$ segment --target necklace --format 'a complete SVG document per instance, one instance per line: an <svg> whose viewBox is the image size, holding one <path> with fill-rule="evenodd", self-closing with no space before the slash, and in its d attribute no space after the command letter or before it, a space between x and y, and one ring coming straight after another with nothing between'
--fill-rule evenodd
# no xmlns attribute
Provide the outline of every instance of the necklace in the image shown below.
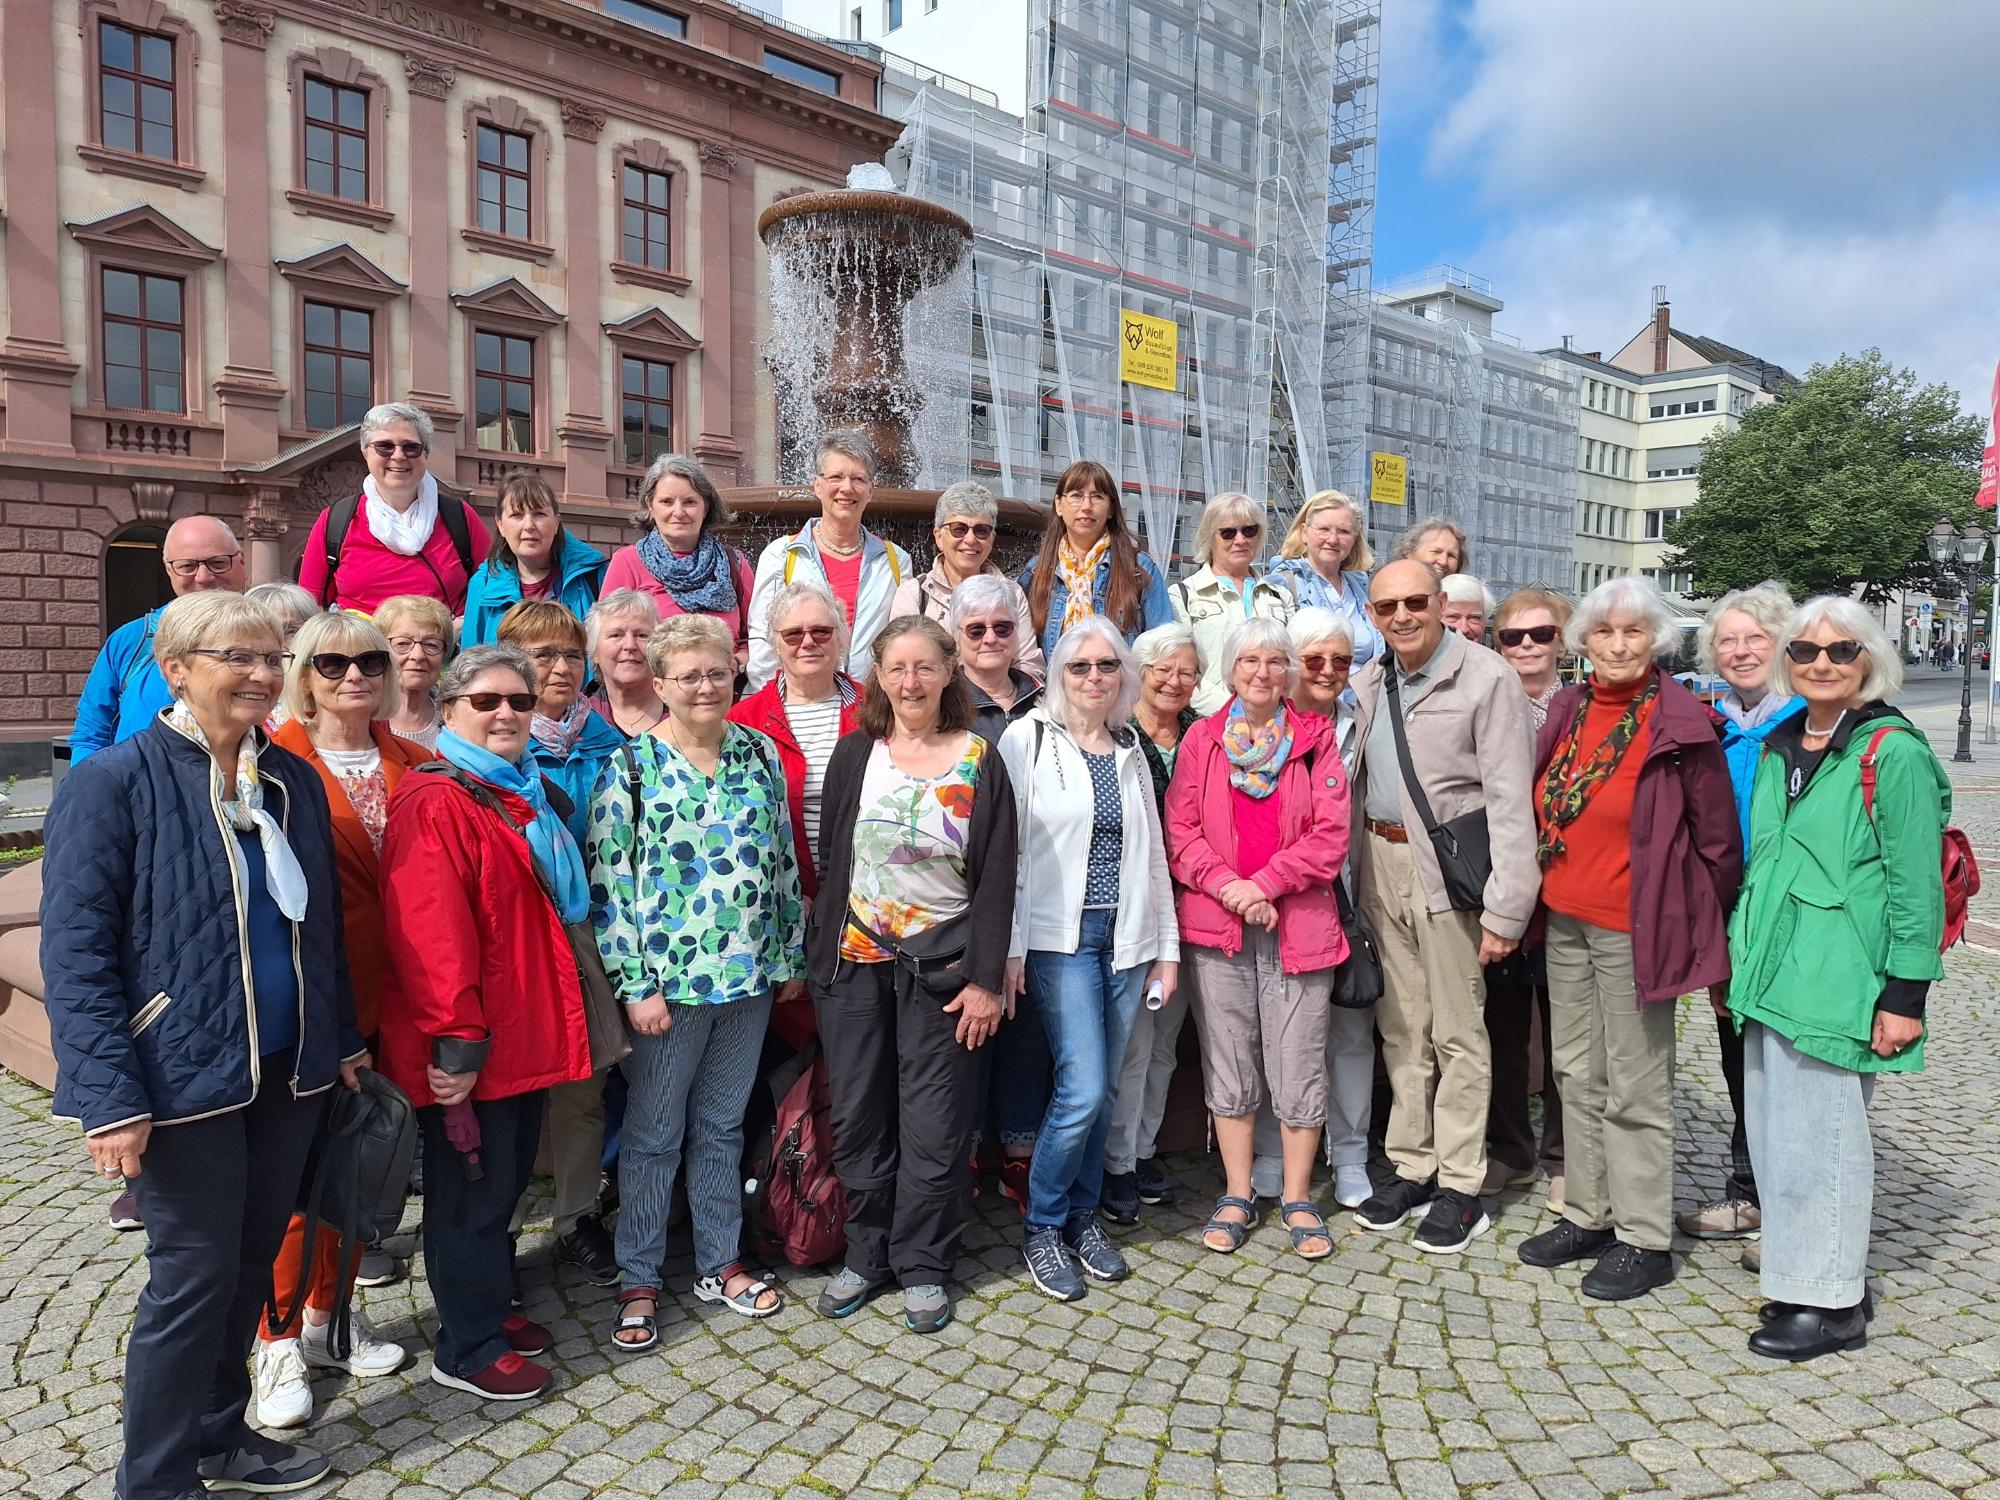
<svg viewBox="0 0 2000 1500"><path fill-rule="evenodd" d="M642 713L651 711L652 716L646 721L628 729L624 718L620 716L618 709L612 704L607 693L606 704L611 711L611 717L615 726L629 738L657 726L668 717L666 708L663 702L659 703L656 710L641 710Z"/></svg>
<svg viewBox="0 0 2000 1500"><path fill-rule="evenodd" d="M850 546L836 545L826 538L823 532L815 530L815 543L819 550L840 559L852 557L862 551L865 544L865 534Z"/></svg>
<svg viewBox="0 0 2000 1500"><path fill-rule="evenodd" d="M1814 727L1808 718L1802 732L1805 737L1820 738L1828 738L1836 732L1845 716L1846 710L1842 710L1837 716L1833 724L1823 729Z"/></svg>

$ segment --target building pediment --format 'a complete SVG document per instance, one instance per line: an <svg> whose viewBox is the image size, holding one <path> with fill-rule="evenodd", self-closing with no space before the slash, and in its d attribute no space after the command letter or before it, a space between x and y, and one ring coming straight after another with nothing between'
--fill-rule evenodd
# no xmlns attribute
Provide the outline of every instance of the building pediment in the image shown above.
<svg viewBox="0 0 2000 1500"><path fill-rule="evenodd" d="M381 302L400 296L407 291L407 285L384 270L350 244L341 243L297 260L276 263L276 269L289 280L315 290L343 292Z"/></svg>
<svg viewBox="0 0 2000 1500"><path fill-rule="evenodd" d="M657 307L648 307L620 321L603 325L605 333L614 340L651 345L660 348L678 351L691 351L700 349L700 342Z"/></svg>
<svg viewBox="0 0 2000 1500"><path fill-rule="evenodd" d="M471 292L452 296L453 305L463 312L487 318L503 319L536 327L552 327L563 321L561 315L516 277L506 277Z"/></svg>
<svg viewBox="0 0 2000 1500"><path fill-rule="evenodd" d="M201 241L150 204L140 204L88 222L70 222L65 226L78 242L104 253L136 254L155 260L169 260L192 266L210 264L219 258L221 251Z"/></svg>

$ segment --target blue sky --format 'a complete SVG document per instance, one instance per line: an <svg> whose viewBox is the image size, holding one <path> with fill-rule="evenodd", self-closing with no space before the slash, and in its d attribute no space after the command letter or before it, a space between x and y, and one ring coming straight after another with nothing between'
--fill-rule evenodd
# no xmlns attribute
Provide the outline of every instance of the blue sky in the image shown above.
<svg viewBox="0 0 2000 1500"><path fill-rule="evenodd" d="M1632 5L1621 0L1384 0L1376 258L1377 279L1445 261L1487 278L1508 305L1495 326L1537 347L1573 333L1579 348L1613 350L1647 321L1652 285L1666 284L1676 325L1744 347L1796 370L1873 344L1926 379L1947 382L1981 415L2000 352L2000 0L1756 0L1751 4Z"/></svg>

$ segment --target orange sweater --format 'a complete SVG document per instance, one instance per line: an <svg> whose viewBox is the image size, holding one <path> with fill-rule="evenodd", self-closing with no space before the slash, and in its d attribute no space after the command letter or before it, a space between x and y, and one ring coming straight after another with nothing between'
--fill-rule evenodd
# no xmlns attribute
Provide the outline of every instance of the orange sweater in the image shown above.
<svg viewBox="0 0 2000 1500"><path fill-rule="evenodd" d="M1630 844L1633 800L1648 741L1648 721L1653 705L1649 703L1642 712L1638 732L1610 777L1596 788L1582 813L1563 830L1565 849L1544 871L1541 895L1550 910L1613 931L1630 932L1631 881ZM1582 766L1605 740L1649 678L1619 688L1599 682L1580 730L1575 766Z"/></svg>

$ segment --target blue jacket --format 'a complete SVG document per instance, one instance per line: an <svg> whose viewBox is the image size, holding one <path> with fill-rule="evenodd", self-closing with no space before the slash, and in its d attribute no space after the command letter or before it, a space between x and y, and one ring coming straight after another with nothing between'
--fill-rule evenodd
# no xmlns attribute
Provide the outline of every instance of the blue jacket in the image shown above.
<svg viewBox="0 0 2000 1500"><path fill-rule="evenodd" d="M75 712L75 724L69 737L72 765L105 748L133 736L150 725L171 702L171 694L153 656L152 641L164 605L115 629L107 638L89 674Z"/></svg>
<svg viewBox="0 0 2000 1500"><path fill-rule="evenodd" d="M1746 857L1750 847L1751 796L1765 740L1778 726L1804 710L1806 700L1796 696L1755 729L1745 731L1724 715L1720 737L1738 810L1742 839Z"/></svg>
<svg viewBox="0 0 2000 1500"><path fill-rule="evenodd" d="M499 564L497 557L476 568L468 584L461 631L462 647L492 643L496 638L499 621L509 607L521 600L520 580L516 569ZM556 572L560 583L551 597L582 619L597 600L608 561L606 556L564 528Z"/></svg>
<svg viewBox="0 0 2000 1500"><path fill-rule="evenodd" d="M92 1131L149 1118L158 1126L242 1109L255 1098L261 1074L242 917L231 874L236 840L213 789L213 762L205 749L160 721L67 773L50 810L40 918L45 1001L58 1068L54 1112ZM306 916L294 927L300 1002L299 1044L289 1082L295 1098L323 1092L337 1081L339 1061L362 1052L346 965L340 891L328 805L319 774L306 761L260 739L259 766L268 810L284 830L309 883Z"/></svg>
<svg viewBox="0 0 2000 1500"><path fill-rule="evenodd" d="M1175 618L1165 577L1153 558L1143 550L1138 553L1138 562L1148 581L1140 599L1141 623L1139 630L1128 634L1127 643L1138 634L1163 624L1172 623ZM1070 593L1059 572L1051 585L1047 616L1042 635L1042 643L1045 659L1051 659L1060 635ZM1101 605L1109 584L1111 563L1109 552L1097 567L1093 582L1094 599ZM1025 593L1030 588L1036 560L1031 558L1018 581Z"/></svg>
<svg viewBox="0 0 2000 1500"><path fill-rule="evenodd" d="M599 775L612 755L626 743L626 736L593 709L580 736L567 759L558 759L537 743L530 741L535 761L543 776L560 787L572 805L572 814L565 821L579 848L584 846L591 803Z"/></svg>

